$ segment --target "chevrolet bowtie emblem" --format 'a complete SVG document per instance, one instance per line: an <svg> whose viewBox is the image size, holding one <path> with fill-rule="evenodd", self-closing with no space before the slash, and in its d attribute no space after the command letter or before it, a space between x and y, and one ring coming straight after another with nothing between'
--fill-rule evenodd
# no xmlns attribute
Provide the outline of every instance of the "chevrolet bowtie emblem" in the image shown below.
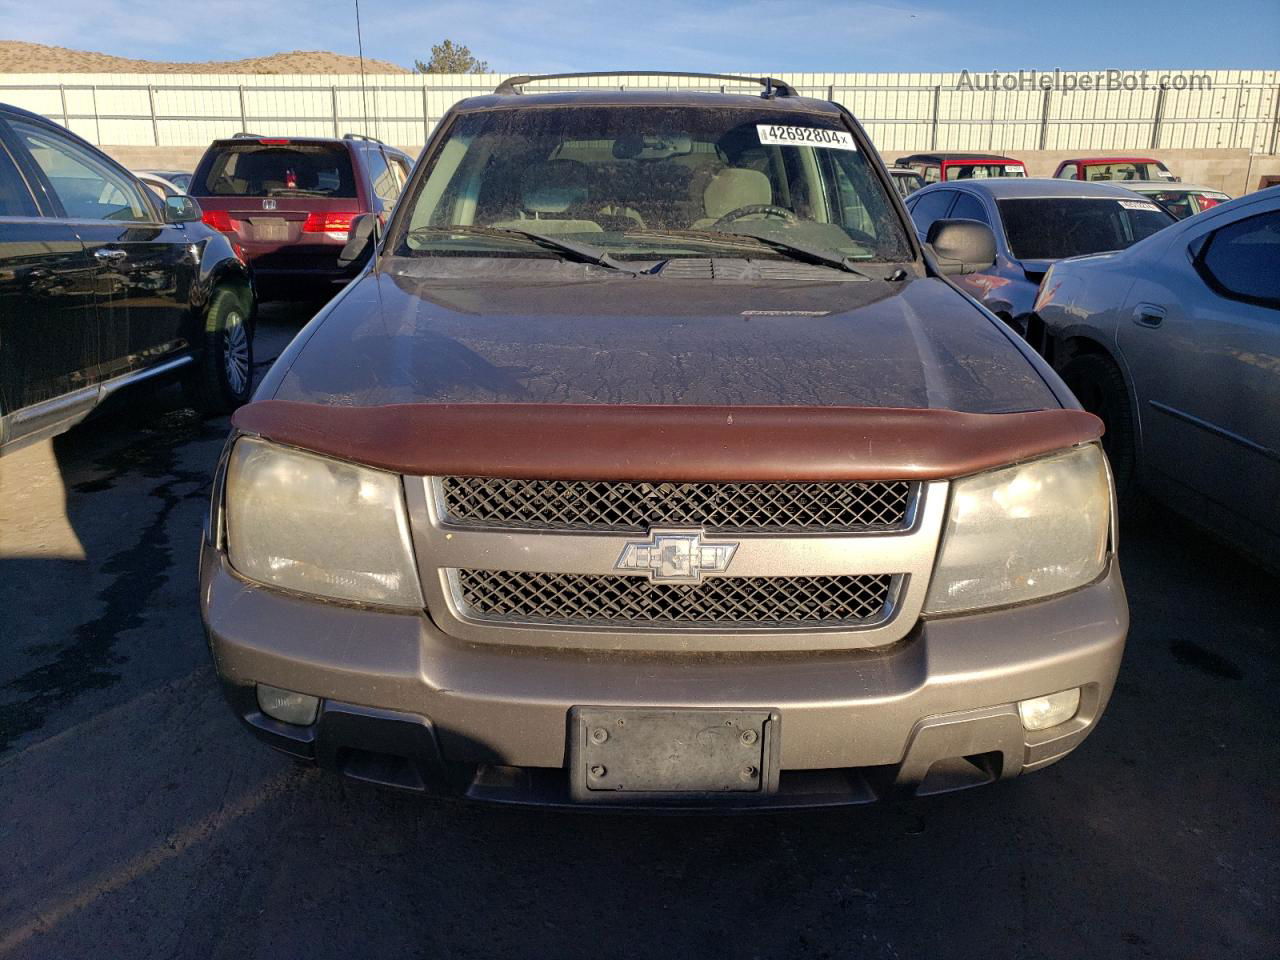
<svg viewBox="0 0 1280 960"><path fill-rule="evenodd" d="M703 542L700 531L674 529L670 530L653 529L647 541L633 541L626 544L615 566L618 571L647 571L651 581L661 583L700 583L705 572L722 573L726 571L738 547L735 542Z"/></svg>

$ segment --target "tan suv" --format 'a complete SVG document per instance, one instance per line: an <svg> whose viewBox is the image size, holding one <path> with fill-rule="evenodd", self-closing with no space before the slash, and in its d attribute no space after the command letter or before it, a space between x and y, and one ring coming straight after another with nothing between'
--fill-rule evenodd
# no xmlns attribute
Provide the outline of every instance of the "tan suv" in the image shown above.
<svg viewBox="0 0 1280 960"><path fill-rule="evenodd" d="M1115 554L1112 485L1099 425L1032 350L946 278L991 264L992 235L981 223L939 220L923 247L863 130L840 105L809 99L768 78L750 92L588 90L534 95L523 77L452 109L431 140L385 232L358 220L349 247L372 246L364 272L287 348L235 425L219 469L201 560L201 605L215 662L235 714L267 744L356 778L437 794L500 802L665 807L774 807L866 802L898 792L939 793L1038 770L1071 752L1096 727L1116 679L1129 617Z"/></svg>

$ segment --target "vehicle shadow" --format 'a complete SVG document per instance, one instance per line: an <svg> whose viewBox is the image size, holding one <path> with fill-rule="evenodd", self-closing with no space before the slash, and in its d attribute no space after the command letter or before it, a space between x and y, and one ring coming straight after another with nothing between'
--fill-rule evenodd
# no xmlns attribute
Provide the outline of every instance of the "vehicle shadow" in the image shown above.
<svg viewBox="0 0 1280 960"><path fill-rule="evenodd" d="M103 691L117 684L128 656L120 647L121 636L146 624L151 603L167 580L176 548L194 557L195 539L175 536L170 523L181 504L208 496L209 474L201 460L213 456L228 426L225 418L205 421L183 406L178 391L150 389L115 396L88 421L62 435L0 460L0 492L8 506L0 521L0 604L6 611L6 642L0 660L0 754L19 738L43 728L50 714L90 691Z"/></svg>
<svg viewBox="0 0 1280 960"><path fill-rule="evenodd" d="M62 726L112 702L116 685L152 682L174 669L188 670L189 645L157 642L167 627L198 637L199 625L195 610L195 558L213 470L230 425L226 417L203 419L187 406L177 383L142 384L112 395L90 418L66 433L0 457L0 610L4 610L0 647L0 755L24 738L42 732L55 714ZM288 311L275 311L254 361L259 378L300 325Z"/></svg>

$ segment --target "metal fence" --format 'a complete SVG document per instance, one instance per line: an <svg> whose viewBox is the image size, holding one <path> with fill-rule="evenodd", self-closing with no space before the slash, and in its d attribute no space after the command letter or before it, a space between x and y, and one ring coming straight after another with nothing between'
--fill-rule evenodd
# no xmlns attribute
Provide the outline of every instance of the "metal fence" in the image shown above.
<svg viewBox="0 0 1280 960"><path fill-rule="evenodd" d="M1129 84L1139 74L1121 74L1114 89L1082 89L1070 79L1087 75L1063 74L1061 87L1051 89L977 89L960 74L779 74L802 94L845 103L864 124L878 148L886 152L918 150L1136 150L1228 148L1275 154L1280 146L1280 71L1214 71L1179 75L1202 78L1200 83L1178 88ZM337 135L351 131L374 134L407 149L421 145L450 106L462 98L488 92L505 76L375 75L362 88L359 76L82 75L70 82L52 83L47 75L0 75L0 100L45 114L102 146L199 146L241 130L281 135ZM755 86L674 78L647 80L641 86L754 92ZM582 86L636 87L636 80L622 77L541 85L540 90L576 89Z"/></svg>

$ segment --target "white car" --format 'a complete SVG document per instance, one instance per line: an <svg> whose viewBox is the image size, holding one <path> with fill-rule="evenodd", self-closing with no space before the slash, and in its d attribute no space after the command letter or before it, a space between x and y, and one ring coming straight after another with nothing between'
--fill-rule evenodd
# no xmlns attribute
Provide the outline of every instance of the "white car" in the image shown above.
<svg viewBox="0 0 1280 960"><path fill-rule="evenodd" d="M154 193L158 196L162 203L167 197L185 195L186 191L175 183L155 173L134 171L134 175Z"/></svg>
<svg viewBox="0 0 1280 960"><path fill-rule="evenodd" d="M1105 420L1105 441L1120 492L1137 481L1160 500L1273 565L1280 554L1280 189L1272 188L1218 205L1119 252L1060 261L1046 275L1036 304L1033 340L1087 408Z"/></svg>

